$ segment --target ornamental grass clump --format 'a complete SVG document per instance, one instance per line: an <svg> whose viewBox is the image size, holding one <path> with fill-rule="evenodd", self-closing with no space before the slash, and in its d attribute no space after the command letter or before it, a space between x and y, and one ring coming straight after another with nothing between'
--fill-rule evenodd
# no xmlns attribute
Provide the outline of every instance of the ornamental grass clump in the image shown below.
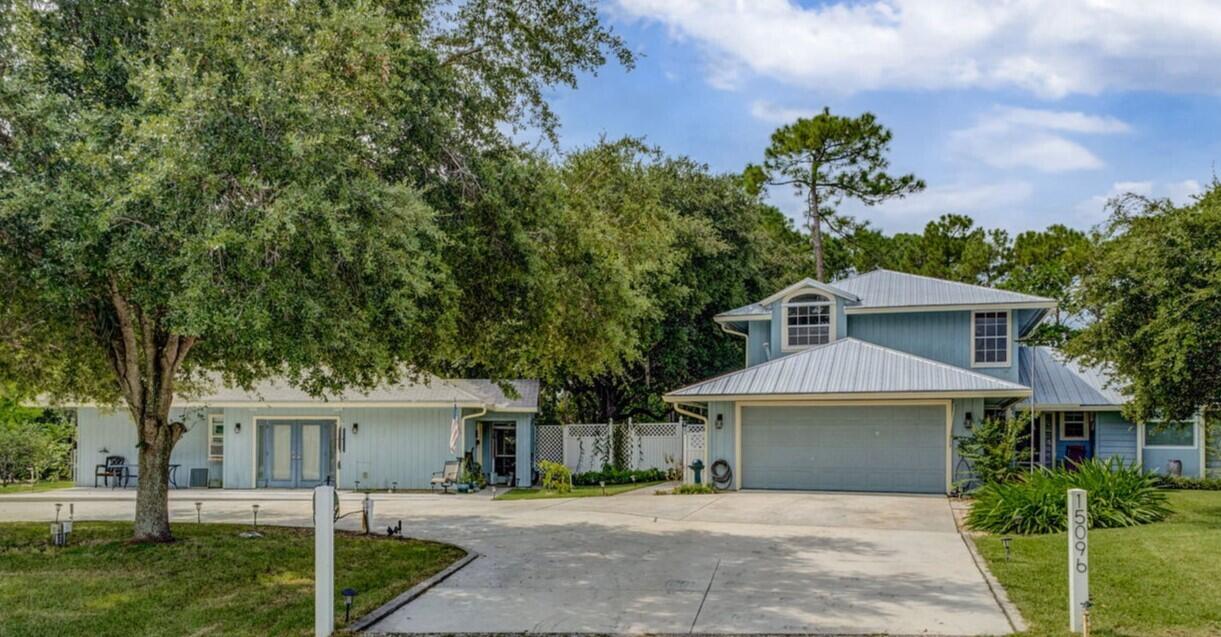
<svg viewBox="0 0 1221 637"><path fill-rule="evenodd" d="M1157 476L1145 473L1136 465L1127 465L1116 457L1105 461L1087 460L1071 468L1037 469L1015 481L987 484L976 491L972 508L967 518L967 525L974 530L996 533L1037 534L1065 531L1067 511L1067 489L1078 488L1087 490L1090 522L1091 528L1108 528L1140 525L1161 520L1169 513L1163 492L1159 490Z"/></svg>

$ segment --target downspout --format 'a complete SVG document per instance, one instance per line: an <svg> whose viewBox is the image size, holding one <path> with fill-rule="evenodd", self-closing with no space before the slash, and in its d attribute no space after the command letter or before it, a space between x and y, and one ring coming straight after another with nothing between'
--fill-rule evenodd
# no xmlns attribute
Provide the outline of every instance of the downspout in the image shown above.
<svg viewBox="0 0 1221 637"><path fill-rule="evenodd" d="M747 340L747 341L744 347L744 366L748 366L749 358L749 338L748 334L731 329L724 323L718 321L718 324L725 333L742 337Z"/></svg>
<svg viewBox="0 0 1221 637"><path fill-rule="evenodd" d="M476 418L487 414L488 408L486 404L481 407L479 412L464 416L461 417L461 429L460 436L462 453L465 454L466 450L465 441L466 423L469 418Z"/></svg>
<svg viewBox="0 0 1221 637"><path fill-rule="evenodd" d="M699 415L699 414L688 410L683 407L681 403L673 403L673 406L675 411L681 415L688 416L700 420L706 427L708 422L708 417Z"/></svg>

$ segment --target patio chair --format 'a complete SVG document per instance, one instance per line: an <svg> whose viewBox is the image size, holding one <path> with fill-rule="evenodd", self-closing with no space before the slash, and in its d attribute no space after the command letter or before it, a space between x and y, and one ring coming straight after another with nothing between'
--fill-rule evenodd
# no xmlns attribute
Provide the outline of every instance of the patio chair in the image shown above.
<svg viewBox="0 0 1221 637"><path fill-rule="evenodd" d="M117 481L121 479L123 474L122 466L126 464L125 457L117 455L106 456L103 464L99 464L95 466L95 489L99 477L103 478L104 485L109 486L109 479L113 478Z"/></svg>
<svg viewBox="0 0 1221 637"><path fill-rule="evenodd" d="M443 489L443 493L448 493L448 488L457 484L460 463L457 461L445 461L442 472L434 472L430 482L430 488L435 489L438 485Z"/></svg>

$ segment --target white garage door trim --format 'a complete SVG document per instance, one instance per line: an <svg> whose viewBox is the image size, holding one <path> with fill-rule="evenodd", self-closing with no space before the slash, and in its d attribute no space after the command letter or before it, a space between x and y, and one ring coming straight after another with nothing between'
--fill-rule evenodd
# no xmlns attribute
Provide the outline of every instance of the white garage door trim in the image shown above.
<svg viewBox="0 0 1221 637"><path fill-rule="evenodd" d="M882 406L943 406L945 410L945 492L950 494L952 478L952 432L953 402L950 398L943 400L900 400L878 401L743 401L735 402L734 411L734 457L736 466L734 473L734 490L741 490L743 482L744 468L742 449L742 406L808 406L812 407L829 406L852 406L859 407Z"/></svg>

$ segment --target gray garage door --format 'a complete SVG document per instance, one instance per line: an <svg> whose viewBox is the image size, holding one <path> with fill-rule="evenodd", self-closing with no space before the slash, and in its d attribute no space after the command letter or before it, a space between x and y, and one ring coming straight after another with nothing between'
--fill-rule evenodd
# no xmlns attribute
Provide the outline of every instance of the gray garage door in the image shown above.
<svg viewBox="0 0 1221 637"><path fill-rule="evenodd" d="M742 408L742 483L745 488L945 493L946 415L943 406L803 407L747 407Z"/></svg>

